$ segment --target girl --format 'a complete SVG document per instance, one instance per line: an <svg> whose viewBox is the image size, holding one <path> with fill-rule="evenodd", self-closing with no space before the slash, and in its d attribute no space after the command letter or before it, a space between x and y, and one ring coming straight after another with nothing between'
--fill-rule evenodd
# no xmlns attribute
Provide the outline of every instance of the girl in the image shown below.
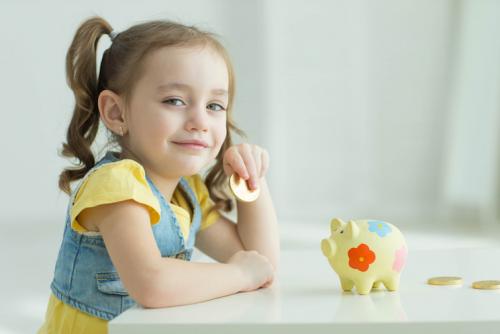
<svg viewBox="0 0 500 334"><path fill-rule="evenodd" d="M189 26L163 21L155 21L137 25L116 35L104 19L96 17L87 20L78 29L67 54L66 65L68 83L75 95L76 103L62 152L64 156L75 158L81 163L78 167L65 169L60 175L59 188L71 195L62 243L56 265L46 317L40 333L105 333L109 321L136 303L149 308L188 304L269 286L272 282L279 259L277 220L265 178L268 167L268 153L263 149L251 144L231 145L231 130L239 132L230 118L234 96L234 76L231 63L223 46L210 34ZM260 196L254 203L237 202L237 225L218 213L219 209L229 210L231 201L225 192L228 177L234 173L246 180L251 189L260 188ZM91 148L102 120L120 151L108 151L103 158L96 162ZM112 40L111 46L104 52L98 77L96 73L96 46L102 34L108 34ZM219 262L215 263L189 263L194 245ZM198 173L215 161L204 181ZM69 183L82 179L72 191Z"/></svg>

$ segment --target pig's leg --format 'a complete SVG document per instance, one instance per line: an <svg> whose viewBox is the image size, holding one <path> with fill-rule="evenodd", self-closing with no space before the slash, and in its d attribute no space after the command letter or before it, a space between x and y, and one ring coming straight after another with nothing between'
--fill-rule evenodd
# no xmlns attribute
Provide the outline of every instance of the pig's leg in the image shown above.
<svg viewBox="0 0 500 334"><path fill-rule="evenodd" d="M399 275L394 275L396 276L393 276L384 280L383 282L388 291L394 291L398 290L400 277Z"/></svg>
<svg viewBox="0 0 500 334"><path fill-rule="evenodd" d="M340 280L341 286L344 291L351 291L354 286L354 284L352 280L348 279L340 278Z"/></svg>
<svg viewBox="0 0 500 334"><path fill-rule="evenodd" d="M355 282L356 289L358 292L358 293L363 295L368 294L371 290L374 284L374 280L362 280Z"/></svg>

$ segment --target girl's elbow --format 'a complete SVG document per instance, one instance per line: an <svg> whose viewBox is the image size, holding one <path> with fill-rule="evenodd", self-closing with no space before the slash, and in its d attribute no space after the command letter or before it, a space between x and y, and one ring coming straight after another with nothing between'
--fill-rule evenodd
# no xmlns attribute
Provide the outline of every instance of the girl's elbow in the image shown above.
<svg viewBox="0 0 500 334"><path fill-rule="evenodd" d="M149 278L137 286L135 290L130 291L130 296L140 305L145 308L156 308L172 306L169 302L173 300L175 289L168 281L163 280L156 275L151 275Z"/></svg>
<svg viewBox="0 0 500 334"><path fill-rule="evenodd" d="M173 299L173 289L168 289L167 287L157 288L154 287L154 284L152 284L148 287L146 287L137 292L136 296L132 298L144 308L157 308L175 306L170 303Z"/></svg>
<svg viewBox="0 0 500 334"><path fill-rule="evenodd" d="M136 300L137 303L144 308L156 308L169 307L170 305L163 303L155 297L147 296L145 296L140 299L142 300Z"/></svg>

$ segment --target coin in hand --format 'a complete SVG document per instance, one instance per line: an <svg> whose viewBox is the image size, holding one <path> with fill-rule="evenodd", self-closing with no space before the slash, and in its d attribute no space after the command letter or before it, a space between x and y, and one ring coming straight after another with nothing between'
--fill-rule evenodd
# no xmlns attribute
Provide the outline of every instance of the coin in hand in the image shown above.
<svg viewBox="0 0 500 334"><path fill-rule="evenodd" d="M258 197L260 193L260 188L253 190L249 189L246 181L238 176L236 173L230 176L229 182L230 188L234 195L240 200L246 202L251 202L255 201Z"/></svg>

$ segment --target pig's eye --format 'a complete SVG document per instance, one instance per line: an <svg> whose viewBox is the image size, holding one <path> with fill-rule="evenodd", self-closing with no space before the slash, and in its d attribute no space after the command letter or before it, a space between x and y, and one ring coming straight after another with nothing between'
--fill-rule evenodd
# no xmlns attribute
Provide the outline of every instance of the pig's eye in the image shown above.
<svg viewBox="0 0 500 334"><path fill-rule="evenodd" d="M342 234L345 232L342 230L339 232Z"/></svg>

